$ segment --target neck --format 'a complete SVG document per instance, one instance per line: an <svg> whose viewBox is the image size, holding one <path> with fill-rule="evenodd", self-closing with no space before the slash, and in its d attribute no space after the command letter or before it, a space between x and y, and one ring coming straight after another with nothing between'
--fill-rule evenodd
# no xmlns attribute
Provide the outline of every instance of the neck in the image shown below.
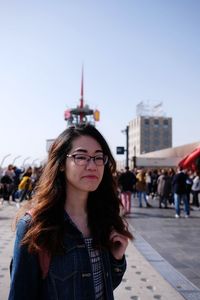
<svg viewBox="0 0 200 300"><path fill-rule="evenodd" d="M87 217L87 209L85 208L80 208L80 209L76 207L71 206L67 204L65 204L65 209L69 216L72 217Z"/></svg>
<svg viewBox="0 0 200 300"><path fill-rule="evenodd" d="M76 192L78 191L74 192L72 190L68 190L65 202L65 209L70 216L83 216L83 217L87 215L87 206L88 192L84 192L80 191L80 193Z"/></svg>
<svg viewBox="0 0 200 300"><path fill-rule="evenodd" d="M87 206L88 193L82 193L84 192L77 193L77 191L74 193L68 190L66 199L65 204L65 209L69 216L76 226L82 233L84 237L86 237L90 236L90 230L88 226Z"/></svg>

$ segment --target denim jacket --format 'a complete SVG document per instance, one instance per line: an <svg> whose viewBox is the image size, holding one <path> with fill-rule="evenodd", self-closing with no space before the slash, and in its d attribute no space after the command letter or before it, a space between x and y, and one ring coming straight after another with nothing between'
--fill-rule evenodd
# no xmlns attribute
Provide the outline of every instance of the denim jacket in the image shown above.
<svg viewBox="0 0 200 300"><path fill-rule="evenodd" d="M11 276L11 286L8 300L91 300L95 300L95 294L92 271L89 254L82 234L76 227L66 213L64 213L64 218L67 223L68 229L63 242L64 250L65 251L64 255L58 255L52 256L48 273L45 279L42 279L40 266L39 264L38 255L29 253L26 246L21 246L20 243L24 235L28 228L31 216L26 215L18 222L15 243L14 247L13 264ZM104 282L105 296L105 300L114 300L113 291L120 283L126 268L126 262L125 257L119 261L114 258L108 250L101 250L100 253L102 261L102 266Z"/></svg>

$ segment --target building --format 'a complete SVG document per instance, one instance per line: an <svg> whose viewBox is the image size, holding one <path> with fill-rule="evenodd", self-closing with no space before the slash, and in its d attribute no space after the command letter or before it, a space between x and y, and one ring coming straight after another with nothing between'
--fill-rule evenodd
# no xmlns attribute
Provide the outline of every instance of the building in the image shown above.
<svg viewBox="0 0 200 300"><path fill-rule="evenodd" d="M184 165L188 164L193 164L193 168L200 168L200 141L172 148L172 118L166 117L162 110L162 103L150 107L150 106L142 102L137 105L137 115L135 119L130 121L126 129L127 141L126 149L128 149L126 160L117 161L117 169L122 170L128 165L131 169L135 167L140 168L168 168L170 167L175 168L183 162ZM121 149L125 147L117 147Z"/></svg>
<svg viewBox="0 0 200 300"><path fill-rule="evenodd" d="M129 158L133 157L134 155L138 156L138 155L150 152L172 147L172 118L160 117L138 116L133 120L129 122Z"/></svg>
<svg viewBox="0 0 200 300"><path fill-rule="evenodd" d="M129 122L128 142L129 146L128 148L129 152L129 160L133 159L134 156L139 156L142 154L150 152L164 149L172 147L172 118L168 117L165 117L161 109L162 103L147 109L147 107L142 101L137 107L137 117Z"/></svg>

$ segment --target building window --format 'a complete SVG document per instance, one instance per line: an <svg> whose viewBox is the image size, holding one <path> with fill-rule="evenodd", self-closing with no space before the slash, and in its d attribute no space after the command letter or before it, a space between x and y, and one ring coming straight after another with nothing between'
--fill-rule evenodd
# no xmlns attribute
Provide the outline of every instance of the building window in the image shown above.
<svg viewBox="0 0 200 300"><path fill-rule="evenodd" d="M154 127L158 128L159 126L159 120L158 119L154 119Z"/></svg>
<svg viewBox="0 0 200 300"><path fill-rule="evenodd" d="M167 119L163 120L163 126L164 128L168 128L169 127L169 123Z"/></svg>

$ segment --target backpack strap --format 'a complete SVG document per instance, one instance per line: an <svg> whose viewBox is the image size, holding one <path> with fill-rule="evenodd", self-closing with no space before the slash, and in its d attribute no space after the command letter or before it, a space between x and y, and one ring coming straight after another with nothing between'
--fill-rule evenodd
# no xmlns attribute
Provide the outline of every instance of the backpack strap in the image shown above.
<svg viewBox="0 0 200 300"><path fill-rule="evenodd" d="M46 249L42 249L38 254L38 256L40 267L42 274L42 279L45 279L48 273L50 265L51 259L51 255ZM32 218L33 214L33 209L31 209L25 213L29 214Z"/></svg>

